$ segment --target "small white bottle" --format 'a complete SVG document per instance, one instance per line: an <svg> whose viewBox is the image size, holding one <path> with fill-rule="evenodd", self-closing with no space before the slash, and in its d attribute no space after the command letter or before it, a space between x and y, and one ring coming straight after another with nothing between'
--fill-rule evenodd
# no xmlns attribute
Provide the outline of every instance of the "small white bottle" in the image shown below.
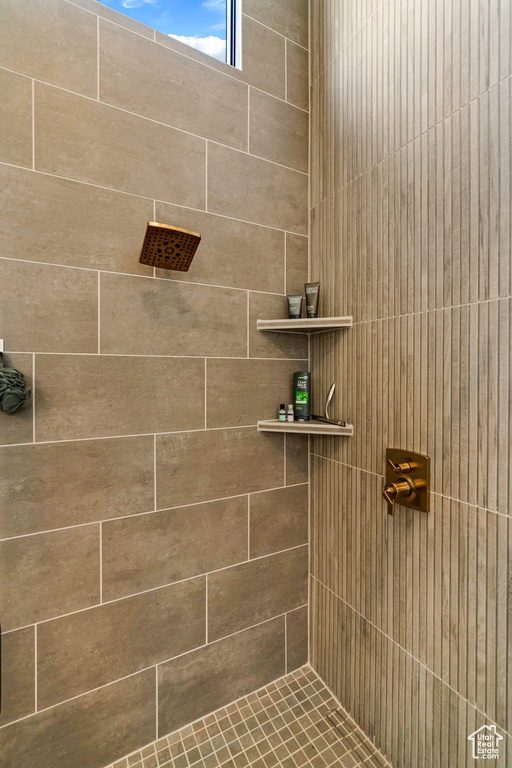
<svg viewBox="0 0 512 768"><path fill-rule="evenodd" d="M287 421L289 422L293 422L294 420L294 415L293 404L288 404L287 409Z"/></svg>

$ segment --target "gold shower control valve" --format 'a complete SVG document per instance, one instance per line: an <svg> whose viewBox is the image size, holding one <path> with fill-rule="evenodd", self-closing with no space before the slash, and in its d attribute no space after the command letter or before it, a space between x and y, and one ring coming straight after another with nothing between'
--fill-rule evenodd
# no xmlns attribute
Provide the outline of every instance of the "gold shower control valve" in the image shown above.
<svg viewBox="0 0 512 768"><path fill-rule="evenodd" d="M407 498L414 494L414 488L411 483L406 480L399 480L393 483L386 483L383 493L383 496L388 504L388 514L395 515L394 505L397 500Z"/></svg>
<svg viewBox="0 0 512 768"><path fill-rule="evenodd" d="M386 454L386 482L383 492L383 497L388 505L388 514L395 515L395 503L424 512L429 512L429 506L430 458L423 455L398 449L387 449Z"/></svg>
<svg viewBox="0 0 512 768"><path fill-rule="evenodd" d="M405 474L410 472L418 466L413 462L407 462L396 464L390 459L388 459L388 466L397 474Z"/></svg>

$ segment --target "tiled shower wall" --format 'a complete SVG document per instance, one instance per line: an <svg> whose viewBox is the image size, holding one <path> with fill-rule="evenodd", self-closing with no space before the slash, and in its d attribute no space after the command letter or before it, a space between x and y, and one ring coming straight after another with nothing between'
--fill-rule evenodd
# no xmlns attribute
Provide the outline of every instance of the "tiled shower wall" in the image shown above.
<svg viewBox="0 0 512 768"><path fill-rule="evenodd" d="M297 292L307 278L308 112L308 32L306 0L244 0L242 73L89 0L8 0L2 3L0 33L1 132L0 335L5 341L7 360L26 374L34 390L33 408L0 419L0 568L3 693L0 736L0 763L6 768L98 768L302 665L307 659L307 447L301 439L256 433L256 420L273 417L281 401L288 402L292 372L305 366L309 348L302 337L256 334L256 317L284 316L286 290ZM188 274L156 272L138 262L147 221L156 220L201 232L203 240Z"/></svg>
<svg viewBox="0 0 512 768"><path fill-rule="evenodd" d="M312 279L322 280L322 315L354 315L354 329L323 335L312 342L312 368L318 408L331 381L337 381L336 414L355 424L354 438L315 438L312 442L312 663L349 712L398 768L475 765L467 737L484 723L496 723L501 736L499 765L511 764L512 705L510 694L511 649L509 584L511 552L511 274L511 3L505 0L486 3L445 0L325 1L312 2L311 49L312 160L311 197ZM391 518L382 497L386 447L399 447L429 454L432 462L431 512L427 515L399 507Z"/></svg>

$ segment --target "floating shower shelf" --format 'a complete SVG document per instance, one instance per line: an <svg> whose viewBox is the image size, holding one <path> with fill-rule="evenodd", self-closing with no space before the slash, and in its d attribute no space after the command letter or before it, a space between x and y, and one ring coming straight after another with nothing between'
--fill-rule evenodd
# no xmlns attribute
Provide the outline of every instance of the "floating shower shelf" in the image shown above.
<svg viewBox="0 0 512 768"><path fill-rule="evenodd" d="M279 432L283 433L328 435L353 436L353 425L340 426L317 421L313 419L307 422L282 422L277 419L273 420L258 421L257 424L258 431Z"/></svg>
<svg viewBox="0 0 512 768"><path fill-rule="evenodd" d="M257 331L275 331L293 333L317 333L330 331L343 328L352 327L353 321L352 315L344 317L326 317L312 318L290 319L273 319L269 320L257 319Z"/></svg>

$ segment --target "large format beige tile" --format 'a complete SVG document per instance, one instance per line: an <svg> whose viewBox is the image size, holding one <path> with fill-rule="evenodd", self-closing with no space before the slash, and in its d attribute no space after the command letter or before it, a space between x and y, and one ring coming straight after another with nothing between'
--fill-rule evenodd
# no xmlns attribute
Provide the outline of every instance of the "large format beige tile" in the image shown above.
<svg viewBox="0 0 512 768"><path fill-rule="evenodd" d="M206 148L204 140L169 127L48 86L35 83L35 110L36 130L35 165L38 170L127 192L193 207L204 208L205 196L205 164Z"/></svg>
<svg viewBox="0 0 512 768"><path fill-rule="evenodd" d="M147 222L153 218L153 201L43 174L0 165L0 203L4 214L0 237L2 255L9 258L123 272L152 275L154 269L138 262Z"/></svg>
<svg viewBox="0 0 512 768"><path fill-rule="evenodd" d="M210 211L301 234L307 234L307 175L216 144L210 144L208 150L208 207Z"/></svg>
<svg viewBox="0 0 512 768"><path fill-rule="evenodd" d="M304 293L304 285L308 280L308 238L290 233L286 234L286 294ZM306 312L304 307L303 313L305 317Z"/></svg>
<svg viewBox="0 0 512 768"><path fill-rule="evenodd" d="M293 372L303 369L304 361L271 360L238 359L207 360L207 424L209 428L250 425L256 424L258 420L277 418L280 403L288 404L292 399Z"/></svg>
<svg viewBox="0 0 512 768"><path fill-rule="evenodd" d="M283 271L284 259L284 237L283 232L220 216L191 210L177 206L156 203L156 217L158 221L198 232L203 236L189 271L184 274L176 271L157 270L157 276L186 281L280 293L284 291Z"/></svg>
<svg viewBox="0 0 512 768"><path fill-rule="evenodd" d="M252 88L250 94L250 135L249 150L252 154L295 169L304 173L308 173L308 154L309 114L291 105Z"/></svg>
<svg viewBox="0 0 512 768"><path fill-rule="evenodd" d="M98 316L98 278L96 272L23 262L16 260L0 259L0 325L11 348L22 351L94 353L98 348L97 330Z"/></svg>
<svg viewBox="0 0 512 768"><path fill-rule="evenodd" d="M287 101L302 109L309 110L309 89L308 52L301 47L288 40L286 48L287 52Z"/></svg>
<svg viewBox="0 0 512 768"><path fill-rule="evenodd" d="M246 560L248 555L247 496L164 511L103 523L102 541L103 563L103 599L112 599L188 578Z"/></svg>
<svg viewBox="0 0 512 768"><path fill-rule="evenodd" d="M95 98L97 94L97 21L94 15L62 0L5 0L2 4L2 24L0 30L0 65L43 81Z"/></svg>
<svg viewBox="0 0 512 768"><path fill-rule="evenodd" d="M205 609L206 585L203 577L100 606L40 625L38 629L38 708L47 707L200 646L205 642Z"/></svg>
<svg viewBox="0 0 512 768"><path fill-rule="evenodd" d="M0 761L3 768L61 768L101 768L121 755L139 748L155 739L156 705L155 670L147 670L138 674L53 708L45 710L28 719L22 720L3 729L0 741Z"/></svg>
<svg viewBox="0 0 512 768"><path fill-rule="evenodd" d="M286 67L285 40L278 34L243 14L242 21L242 34L243 38L242 57L242 73L247 82L251 85L273 95L284 99L286 91Z"/></svg>
<svg viewBox="0 0 512 768"><path fill-rule="evenodd" d="M37 357L36 364L38 395L36 402L36 437L38 441L138 434L204 428L204 360L187 358L162 358L148 357L45 355Z"/></svg>
<svg viewBox="0 0 512 768"><path fill-rule="evenodd" d="M308 48L308 0L280 0L276 2L272 0L245 0L243 12L304 47Z"/></svg>
<svg viewBox="0 0 512 768"><path fill-rule="evenodd" d="M218 499L283 485L283 436L260 433L252 428L213 430L157 436L156 447L157 508L173 507L213 499Z"/></svg>
<svg viewBox="0 0 512 768"><path fill-rule="evenodd" d="M282 319L288 317L288 305L286 296L281 296L261 293L251 292L249 296L249 354L251 358L291 358L302 361L308 358L308 338L306 334L298 334L257 331L257 319Z"/></svg>
<svg viewBox="0 0 512 768"><path fill-rule="evenodd" d="M0 412L0 445L9 445L21 443L33 443L33 400L30 403L13 414L7 414L4 412ZM11 354L7 352L4 356L4 360L7 367L12 367L20 371L24 376L28 388L33 392L33 377L32 373L33 365L33 356L29 354Z"/></svg>
<svg viewBox="0 0 512 768"><path fill-rule="evenodd" d="M206 646L183 657L158 666L159 736L174 730L255 690L283 675L285 668L284 652L285 644L283 616Z"/></svg>
<svg viewBox="0 0 512 768"><path fill-rule="evenodd" d="M243 83L130 32L107 22L101 22L100 27L100 99L104 102L239 149L247 149L247 88Z"/></svg>
<svg viewBox="0 0 512 768"><path fill-rule="evenodd" d="M150 511L154 508L153 451L153 436L145 436L104 440L76 441L61 443L10 447L0 450L0 506L3 512L0 518L0 538L14 536Z"/></svg>
<svg viewBox="0 0 512 768"><path fill-rule="evenodd" d="M250 495L250 558L258 557L307 543L308 539L308 485L304 484Z"/></svg>
<svg viewBox="0 0 512 768"><path fill-rule="evenodd" d="M288 673L308 663L308 606L304 606L286 614L287 659L287 671Z"/></svg>
<svg viewBox="0 0 512 768"><path fill-rule="evenodd" d="M245 292L222 288L188 284L176 281L109 274L101 274L101 352L128 354L213 356L245 356L247 352L247 297Z"/></svg>
<svg viewBox="0 0 512 768"><path fill-rule="evenodd" d="M291 485L301 483L308 482L308 440L306 436L287 434L285 442L285 452L286 484Z"/></svg>
<svg viewBox="0 0 512 768"><path fill-rule="evenodd" d="M304 605L308 598L308 549L306 545L295 549L266 557L210 574L208 581L208 636L211 641L238 631Z"/></svg>
<svg viewBox="0 0 512 768"><path fill-rule="evenodd" d="M92 525L49 533L0 541L0 583L2 590L2 629L6 631L87 607L98 602L100 594L99 526Z"/></svg>
<svg viewBox="0 0 512 768"><path fill-rule="evenodd" d="M8 71L0 69L0 92L2 96L0 103L0 123L2 127L0 134L0 161L21 166L32 167L32 83L30 79Z"/></svg>
<svg viewBox="0 0 512 768"><path fill-rule="evenodd" d="M14 720L27 716L35 711L35 656L34 652L35 640L35 627L28 627L23 629L2 635L1 642L2 664L2 710L0 716L0 725L4 725Z"/></svg>

